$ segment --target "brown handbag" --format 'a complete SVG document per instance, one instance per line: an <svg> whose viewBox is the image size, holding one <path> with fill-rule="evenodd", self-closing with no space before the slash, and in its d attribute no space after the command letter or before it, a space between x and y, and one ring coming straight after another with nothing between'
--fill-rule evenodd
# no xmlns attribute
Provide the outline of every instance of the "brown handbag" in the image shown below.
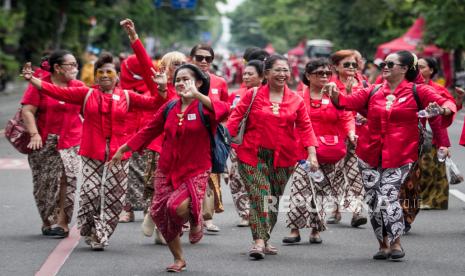
<svg viewBox="0 0 465 276"><path fill-rule="evenodd" d="M237 135L233 137L231 137L231 143L237 145L241 145L243 141L243 137L245 132L247 120L252 107L252 105L257 94L258 88L256 87L254 87L252 98L247 110L240 123L239 123Z"/></svg>
<svg viewBox="0 0 465 276"><path fill-rule="evenodd" d="M5 128L5 136L10 143L12 144L15 149L24 154L28 154L33 151L27 147L30 141L30 135L25 126L21 115L22 109L20 107L11 120L8 121Z"/></svg>

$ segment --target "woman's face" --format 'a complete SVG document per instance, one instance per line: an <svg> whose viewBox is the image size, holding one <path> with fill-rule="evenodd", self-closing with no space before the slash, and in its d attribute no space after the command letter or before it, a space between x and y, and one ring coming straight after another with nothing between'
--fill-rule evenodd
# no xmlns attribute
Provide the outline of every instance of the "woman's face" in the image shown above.
<svg viewBox="0 0 465 276"><path fill-rule="evenodd" d="M273 65L272 68L267 70L266 75L267 80L270 85L276 87L280 88L285 86L287 82L290 78L290 72L288 63L284 60L276 60Z"/></svg>
<svg viewBox="0 0 465 276"><path fill-rule="evenodd" d="M402 65L399 60L399 56L396 54L391 54L386 57L385 61L380 64L380 67L382 71L382 75L384 79L388 80L393 80L399 78L404 77L406 72L407 71L406 66ZM384 67L381 66L384 65Z"/></svg>
<svg viewBox="0 0 465 276"><path fill-rule="evenodd" d="M166 70L167 78L172 80L172 79L177 68L182 65L186 63L186 62L185 58L184 60L174 60L170 62L166 68Z"/></svg>
<svg viewBox="0 0 465 276"><path fill-rule="evenodd" d="M59 64L56 64L54 69L55 73L61 76L63 76L66 81L75 80L78 73L78 64L74 56L70 54L68 54L63 57L63 62Z"/></svg>
<svg viewBox="0 0 465 276"><path fill-rule="evenodd" d="M192 63L198 67L204 72L209 72L211 64L213 60L213 57L208 50L198 49L195 53L195 54L192 58Z"/></svg>
<svg viewBox="0 0 465 276"><path fill-rule="evenodd" d="M341 60L335 68L339 75L339 76L346 77L354 77L357 71L358 65L354 56L350 56L345 58Z"/></svg>
<svg viewBox="0 0 465 276"><path fill-rule="evenodd" d="M95 78L97 83L101 88L102 90L106 91L113 90L116 85L118 81L118 75L114 64L112 63L106 63L101 67L96 70L96 73Z"/></svg>
<svg viewBox="0 0 465 276"><path fill-rule="evenodd" d="M423 59L419 59L418 62L418 67L422 76L426 79L430 79L433 72L433 69L429 67L427 61Z"/></svg>
<svg viewBox="0 0 465 276"><path fill-rule="evenodd" d="M331 68L328 66L320 66L313 71L309 73L306 73L306 76L310 83L310 85L318 89L321 89L324 85L328 83L330 78L331 78L332 74Z"/></svg>
<svg viewBox="0 0 465 276"><path fill-rule="evenodd" d="M263 78L259 76L255 67L253 66L246 66L244 70L243 76L243 80L245 85L247 88L258 87L262 81Z"/></svg>
<svg viewBox="0 0 465 276"><path fill-rule="evenodd" d="M195 85L198 89L201 86L202 82L195 79L194 74L190 69L184 68L186 69L183 69L179 70L176 76L174 85L178 96L181 96L181 92L182 93L186 91L186 82L190 80L191 80L195 81Z"/></svg>

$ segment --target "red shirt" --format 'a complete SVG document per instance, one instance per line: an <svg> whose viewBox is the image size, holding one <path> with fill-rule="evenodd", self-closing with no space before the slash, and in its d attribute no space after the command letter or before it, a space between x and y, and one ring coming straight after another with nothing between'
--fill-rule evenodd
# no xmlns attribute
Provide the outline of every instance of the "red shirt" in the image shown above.
<svg viewBox="0 0 465 276"><path fill-rule="evenodd" d="M165 122L164 111L167 105L162 106L155 115L151 122L128 141L127 145L134 151L142 149L156 137L164 133L163 151L160 155L158 169L169 177L175 189L184 181L194 176L211 169L210 137L208 132L200 117L198 107L198 100L194 100L186 109L184 112L182 125L179 125L179 120L177 114L181 114L181 101L178 101L168 114ZM213 111L203 108L205 117L209 117L212 129L216 129L217 125L226 118L229 110L227 103L212 99Z"/></svg>
<svg viewBox="0 0 465 276"><path fill-rule="evenodd" d="M158 104L156 98L146 97L128 90L129 102L127 102L125 93L118 87L113 90L113 94L107 98L97 85L91 94L88 98L86 104L83 108L84 119L83 130L79 154L86 157L102 161L105 161L112 157L120 146L124 144L128 139L126 131L126 116L128 112L133 109L149 109ZM42 82L42 93L59 100L78 105L82 105L89 90L88 86L63 88L53 85L46 82ZM109 156L105 156L106 143L106 137L110 133L110 149ZM130 157L130 152L123 157L126 159Z"/></svg>
<svg viewBox="0 0 465 276"><path fill-rule="evenodd" d="M228 90L227 82L221 77L219 77L211 73L208 73L210 80L210 86L209 97L215 100L219 100L224 102L228 102L229 97Z"/></svg>
<svg viewBox="0 0 465 276"><path fill-rule="evenodd" d="M302 141L303 147L316 146L318 145L303 99L287 87L285 87L282 102L280 104L279 115L274 115L271 108L269 85L264 85L259 88L247 121L247 125L243 142L236 150L239 159L243 162L256 167L258 160L257 154L260 147L268 149L274 150L274 167L287 167L294 166L297 161L306 158L307 154L302 147L300 147L298 141ZM254 89L250 89L232 112L228 121L227 126L232 136L237 135L239 124L243 117L251 101Z"/></svg>
<svg viewBox="0 0 465 276"><path fill-rule="evenodd" d="M239 100L243 98L246 93L248 89L248 88L244 86L245 87L241 87L237 90L232 92L229 96L228 102L231 106L232 105L237 95L238 97L239 95Z"/></svg>
<svg viewBox="0 0 465 276"><path fill-rule="evenodd" d="M79 145L82 132L82 121L80 115L81 106L79 105L71 104L56 100L41 93L40 93L38 89L31 85L29 85L25 92L25 93L21 102L22 105L32 105L38 108L36 116L37 116L37 127L43 141L45 144L48 134L55 134L59 135L57 149L65 149ZM76 80L70 80L67 85L69 87L80 87L85 86L83 82ZM50 74L44 74L41 80L44 82L52 83Z"/></svg>
<svg viewBox="0 0 465 276"><path fill-rule="evenodd" d="M418 113L418 108L412 91L413 83L404 80L398 85L393 94L396 98L390 109L386 111L386 96L391 94L389 84L385 81L380 89L373 95L369 99L369 95L374 86L366 89L361 89L351 95L344 95L342 92L339 96L339 105L350 110L360 110L366 107L368 99L368 135L359 137L360 142L367 144L367 150L358 152L358 156L372 167L393 168L397 168L409 163L416 161L418 158L418 144L419 136L417 111ZM456 108L453 102L438 95L432 87L425 85L417 85L417 92L421 102L422 106L427 106L431 102L436 102L447 107L455 114ZM442 117L442 126L446 127L452 123L453 116Z"/></svg>

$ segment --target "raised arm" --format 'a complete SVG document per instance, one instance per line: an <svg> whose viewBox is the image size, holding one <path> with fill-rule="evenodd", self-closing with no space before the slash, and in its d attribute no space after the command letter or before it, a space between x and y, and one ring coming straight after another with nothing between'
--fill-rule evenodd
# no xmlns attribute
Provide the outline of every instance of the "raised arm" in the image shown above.
<svg viewBox="0 0 465 276"><path fill-rule="evenodd" d="M417 85L416 89L421 103L422 107L428 109L435 108L439 106L440 108L440 114L442 117L441 124L442 122L442 127L447 127L451 125L453 121L454 115L457 110L456 106L454 102L443 97L432 87L427 85Z"/></svg>
<svg viewBox="0 0 465 276"><path fill-rule="evenodd" d="M323 87L323 92L328 95L329 95L332 101L337 107L346 109L347 110L361 111L367 106L370 96L371 90L374 89L374 86L366 89L359 89L354 92L350 95L347 95L339 90L335 83L329 83Z"/></svg>

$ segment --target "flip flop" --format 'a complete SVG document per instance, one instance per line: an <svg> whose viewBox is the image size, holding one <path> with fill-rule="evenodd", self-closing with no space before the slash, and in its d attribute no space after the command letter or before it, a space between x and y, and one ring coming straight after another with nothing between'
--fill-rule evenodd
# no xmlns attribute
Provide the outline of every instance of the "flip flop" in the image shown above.
<svg viewBox="0 0 465 276"><path fill-rule="evenodd" d="M169 272L179 273L185 270L186 270L186 262L182 262L184 263L181 265L179 265L175 263L171 265L166 268L166 271Z"/></svg>

